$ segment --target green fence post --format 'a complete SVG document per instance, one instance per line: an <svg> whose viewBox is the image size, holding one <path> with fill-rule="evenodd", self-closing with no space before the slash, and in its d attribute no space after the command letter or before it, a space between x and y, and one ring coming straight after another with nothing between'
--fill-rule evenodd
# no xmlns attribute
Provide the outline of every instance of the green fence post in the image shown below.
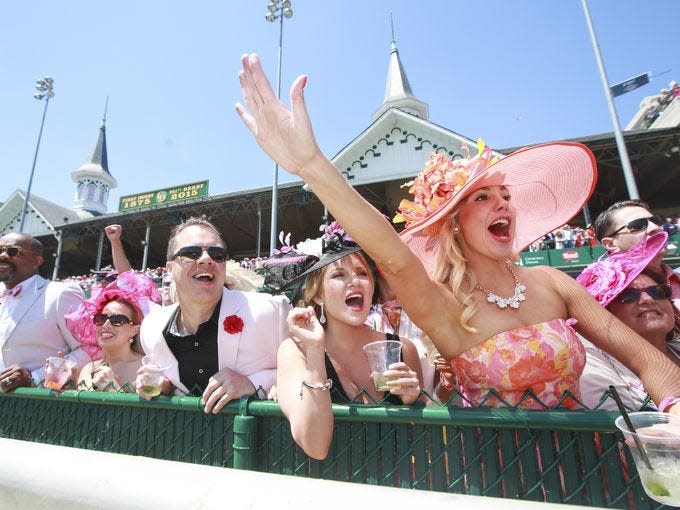
<svg viewBox="0 0 680 510"><path fill-rule="evenodd" d="M233 430L233 468L238 469L254 469L254 455L257 444L257 420L255 416L248 415L249 397L241 397L239 407L239 414L234 417Z"/></svg>

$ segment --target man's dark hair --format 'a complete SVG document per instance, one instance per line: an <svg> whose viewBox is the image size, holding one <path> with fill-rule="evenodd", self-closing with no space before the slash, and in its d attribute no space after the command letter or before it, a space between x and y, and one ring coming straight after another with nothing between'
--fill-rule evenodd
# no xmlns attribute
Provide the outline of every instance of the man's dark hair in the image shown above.
<svg viewBox="0 0 680 510"><path fill-rule="evenodd" d="M642 207L651 213L651 209L649 205L641 200L634 199L632 200L628 200L616 202L607 209L598 215L593 224L597 240L599 241L611 234L612 229L614 228L613 221L614 211L627 207Z"/></svg>
<svg viewBox="0 0 680 510"><path fill-rule="evenodd" d="M218 237L223 247L227 249L226 244L221 234L215 225L203 217L190 217L185 221L175 226L171 231L166 255L166 260L171 261L178 248L176 246L175 239L182 231L189 227L196 226L210 230Z"/></svg>

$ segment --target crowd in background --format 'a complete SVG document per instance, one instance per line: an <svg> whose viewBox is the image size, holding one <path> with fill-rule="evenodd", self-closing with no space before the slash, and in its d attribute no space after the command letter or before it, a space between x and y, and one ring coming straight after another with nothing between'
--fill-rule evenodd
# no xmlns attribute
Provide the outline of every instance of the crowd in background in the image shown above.
<svg viewBox="0 0 680 510"><path fill-rule="evenodd" d="M656 96L652 105L646 113L641 127L645 128L649 128L674 100L680 96L680 86L676 81L671 81L668 88L662 88L659 95Z"/></svg>

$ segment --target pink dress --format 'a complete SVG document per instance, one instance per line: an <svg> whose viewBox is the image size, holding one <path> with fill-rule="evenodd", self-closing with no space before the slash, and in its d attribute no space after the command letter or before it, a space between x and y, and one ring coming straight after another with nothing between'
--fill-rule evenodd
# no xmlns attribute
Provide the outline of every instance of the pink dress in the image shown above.
<svg viewBox="0 0 680 510"><path fill-rule="evenodd" d="M531 409L543 409L557 405L565 391L569 390L576 398L580 398L579 379L583 371L586 357L584 348L572 326L576 320L555 319L547 322L513 329L496 335L484 341L462 354L450 360L451 366L455 369L466 406L488 405L499 408L505 404L494 396L485 397L492 388L508 405ZM560 405L571 408L579 406L573 399L567 398ZM532 390L541 402L529 397L522 398L526 390Z"/></svg>

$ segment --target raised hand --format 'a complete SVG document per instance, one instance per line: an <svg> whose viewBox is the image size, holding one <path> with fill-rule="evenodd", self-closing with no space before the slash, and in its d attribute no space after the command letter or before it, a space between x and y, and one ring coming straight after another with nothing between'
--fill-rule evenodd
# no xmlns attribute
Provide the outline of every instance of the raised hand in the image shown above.
<svg viewBox="0 0 680 510"><path fill-rule="evenodd" d="M112 242L121 239L122 227L116 224L105 226L104 230L109 241Z"/></svg>
<svg viewBox="0 0 680 510"><path fill-rule="evenodd" d="M277 98L263 70L257 54L241 56L243 70L239 71L239 79L245 104L248 111L240 103L236 103L236 111L251 132L262 149L285 169L293 174L302 176L304 169L312 164L317 157L324 158L315 140L303 95L303 90L307 80L307 75L301 75L295 80L290 89L291 103L290 110Z"/></svg>
<svg viewBox="0 0 680 510"><path fill-rule="evenodd" d="M297 307L289 312L287 320L291 336L298 346L301 351L306 354L311 349L319 349L323 351L325 347L325 332L318 320L315 314L313 307L309 306L305 308Z"/></svg>

